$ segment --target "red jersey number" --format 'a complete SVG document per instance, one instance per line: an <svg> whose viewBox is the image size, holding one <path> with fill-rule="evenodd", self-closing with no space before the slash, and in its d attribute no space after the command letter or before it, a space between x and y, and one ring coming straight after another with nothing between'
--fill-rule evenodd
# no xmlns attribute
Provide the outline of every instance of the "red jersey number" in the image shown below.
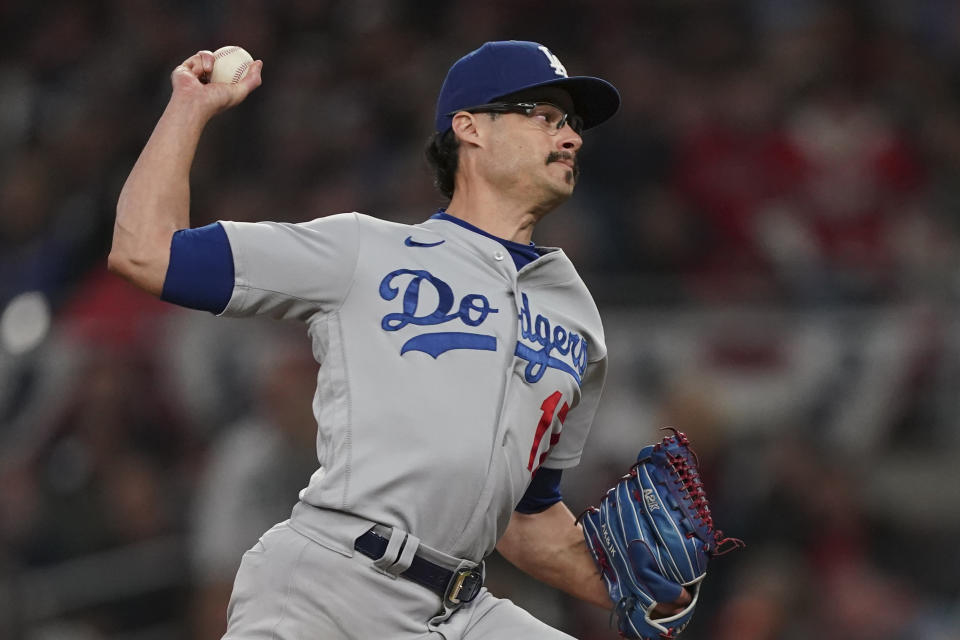
<svg viewBox="0 0 960 640"><path fill-rule="evenodd" d="M562 426L569 409L568 403L564 402L557 414L557 407L562 397L561 391L556 391L544 400L541 406L542 414L538 423L528 462L528 470L532 472L543 462L551 449L559 440L561 434L557 433L552 434L548 448L537 460L536 455L543 438L553 421L555 414ZM536 468L534 464L536 460Z"/></svg>

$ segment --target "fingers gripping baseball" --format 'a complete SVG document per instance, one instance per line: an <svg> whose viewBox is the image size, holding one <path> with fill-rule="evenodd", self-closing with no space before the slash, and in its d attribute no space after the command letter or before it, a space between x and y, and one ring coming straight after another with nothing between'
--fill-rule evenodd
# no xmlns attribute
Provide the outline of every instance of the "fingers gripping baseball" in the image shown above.
<svg viewBox="0 0 960 640"><path fill-rule="evenodd" d="M215 63L213 51L203 50L186 59L172 71L171 82L175 96L189 99L206 108L213 114L237 105L262 83L261 74L263 63L260 59L250 64L248 71L240 80L234 83L208 82Z"/></svg>
<svg viewBox="0 0 960 640"><path fill-rule="evenodd" d="M212 52L203 49L187 59L175 68L171 75L171 81L175 90L181 87L187 87L197 84L203 83L204 79L212 70L214 61Z"/></svg>

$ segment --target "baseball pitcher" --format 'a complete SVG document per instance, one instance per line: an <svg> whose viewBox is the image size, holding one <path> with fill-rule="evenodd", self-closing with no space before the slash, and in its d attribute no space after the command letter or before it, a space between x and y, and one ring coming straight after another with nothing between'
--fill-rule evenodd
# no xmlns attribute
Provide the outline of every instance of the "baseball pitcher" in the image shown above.
<svg viewBox="0 0 960 640"><path fill-rule="evenodd" d="M440 90L428 155L449 204L414 226L395 224L353 211L298 224L222 222L190 229L188 174L202 130L214 115L243 101L261 82L261 60L236 84L208 82L214 56L201 50L172 71L172 97L120 193L109 267L143 289L175 304L229 316L265 315L304 322L320 370L312 408L318 425L318 465L287 520L271 528L243 557L229 606L227 637L232 640L330 638L446 639L569 638L507 601L484 589L484 558L495 549L531 576L618 613L620 631L629 637L675 637L690 616L705 566L670 573L668 560L675 554L709 556L720 541L688 468L666 465L669 482L683 474L679 492L658 492L656 481L616 502L608 497L579 524L561 500L561 470L577 465L602 392L607 356L600 316L589 292L563 250L532 243L535 223L573 194L583 133L614 115L621 99L612 84L594 77L570 77L556 55L537 42L490 42L453 63ZM666 521L645 517L673 513L685 533L675 543L660 532ZM662 447L678 456L678 441Z"/></svg>

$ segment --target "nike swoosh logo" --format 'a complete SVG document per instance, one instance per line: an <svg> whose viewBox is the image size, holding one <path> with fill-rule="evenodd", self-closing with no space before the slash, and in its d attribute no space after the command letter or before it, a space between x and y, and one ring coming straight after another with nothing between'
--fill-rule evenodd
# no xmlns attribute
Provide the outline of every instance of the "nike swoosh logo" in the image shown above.
<svg viewBox="0 0 960 640"><path fill-rule="evenodd" d="M404 242L405 246L410 247L434 247L444 243L446 240L442 240L435 242L430 243L428 242L420 242L413 239L412 236L407 236Z"/></svg>

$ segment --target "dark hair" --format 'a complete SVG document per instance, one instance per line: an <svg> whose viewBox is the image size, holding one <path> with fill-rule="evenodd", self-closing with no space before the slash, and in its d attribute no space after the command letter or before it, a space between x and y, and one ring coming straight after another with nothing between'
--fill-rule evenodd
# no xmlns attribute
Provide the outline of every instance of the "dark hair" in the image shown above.
<svg viewBox="0 0 960 640"><path fill-rule="evenodd" d="M425 150L426 160L434 172L434 184L446 198L451 199L455 188L455 179L458 167L459 151L459 142L451 127L442 133L434 133L428 141ZM493 121L501 114L490 112L485 114Z"/></svg>
<svg viewBox="0 0 960 640"><path fill-rule="evenodd" d="M455 186L455 180L458 164L459 141L451 128L442 133L434 133L428 142L424 152L428 163L434 172L434 184L447 199L452 198Z"/></svg>

